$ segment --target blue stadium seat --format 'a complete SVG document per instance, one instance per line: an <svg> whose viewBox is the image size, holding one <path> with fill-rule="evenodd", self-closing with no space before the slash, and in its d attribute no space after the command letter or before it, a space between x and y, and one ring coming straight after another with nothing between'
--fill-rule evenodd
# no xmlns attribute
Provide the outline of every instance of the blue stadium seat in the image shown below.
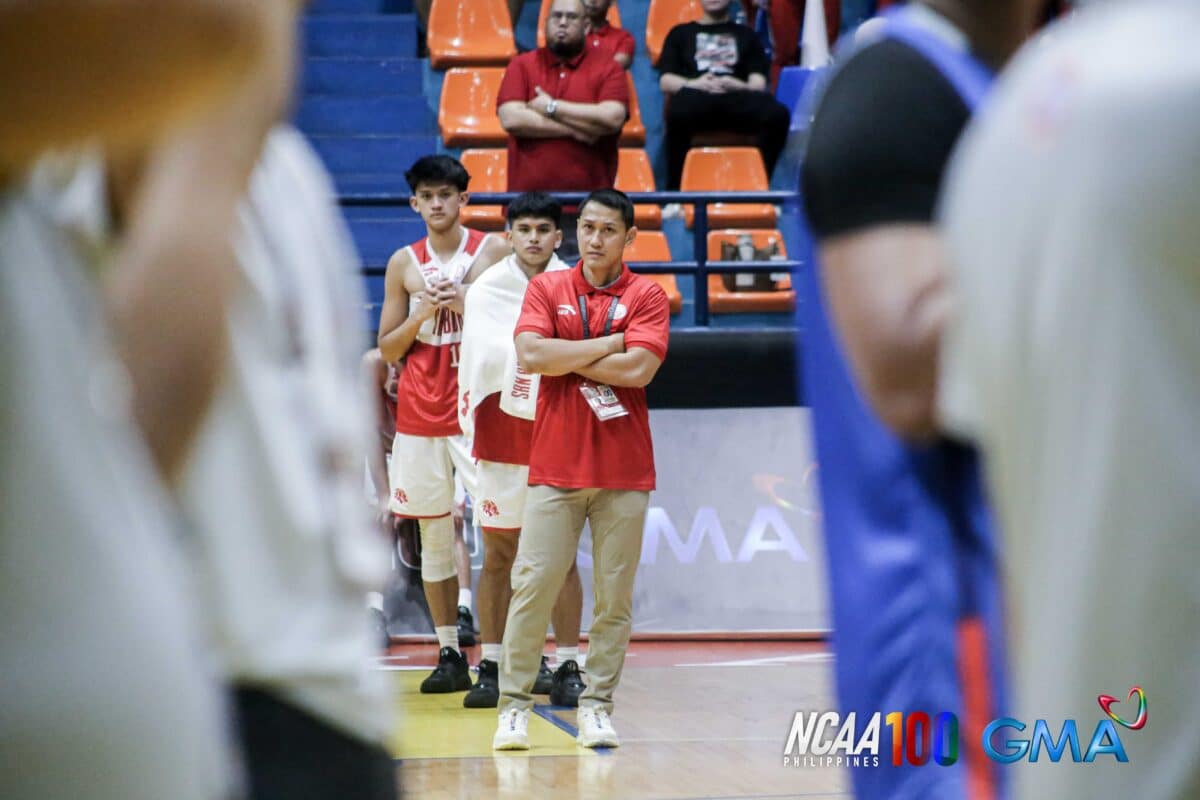
<svg viewBox="0 0 1200 800"><path fill-rule="evenodd" d="M303 66L302 89L305 94L335 94L341 96L365 96L387 94L413 96L423 96L421 62L415 58L311 58L306 58Z"/></svg>
<svg viewBox="0 0 1200 800"><path fill-rule="evenodd" d="M436 136L435 118L422 96L384 95L366 96L308 95L303 98L296 114L297 125L311 135L364 135L379 136L384 135L427 136L432 138Z"/></svg>
<svg viewBox="0 0 1200 800"><path fill-rule="evenodd" d="M308 14L372 14L395 13L414 13L412 0L314 0L304 11Z"/></svg>
<svg viewBox="0 0 1200 800"><path fill-rule="evenodd" d="M428 135L351 136L325 136L317 135L310 138L330 171L334 173L355 173L361 175L380 173L402 174L417 158L436 152L436 139Z"/></svg>
<svg viewBox="0 0 1200 800"><path fill-rule="evenodd" d="M389 218L369 219L349 219L348 223L364 265L368 267L384 267L395 251L425 236L425 227L420 217L412 213L411 216L394 216ZM397 213L393 208L393 215Z"/></svg>
<svg viewBox="0 0 1200 800"><path fill-rule="evenodd" d="M416 19L414 15L400 14L383 14L379 15L319 15L306 17L304 24L305 41L308 55L318 57L354 55L361 58L416 57Z"/></svg>

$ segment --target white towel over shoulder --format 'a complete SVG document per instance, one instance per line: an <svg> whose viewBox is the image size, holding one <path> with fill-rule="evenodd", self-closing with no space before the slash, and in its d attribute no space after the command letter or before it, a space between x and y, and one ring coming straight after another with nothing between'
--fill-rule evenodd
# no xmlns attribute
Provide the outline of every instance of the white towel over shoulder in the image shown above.
<svg viewBox="0 0 1200 800"><path fill-rule="evenodd" d="M460 354L458 411L460 427L467 436L474 435L474 416L478 404L491 394L501 392L500 405L502 412L531 421L535 415L539 376L528 373L518 367L513 339L529 280L511 255L482 273L465 296L464 325ZM545 271L570 268L555 255Z"/></svg>

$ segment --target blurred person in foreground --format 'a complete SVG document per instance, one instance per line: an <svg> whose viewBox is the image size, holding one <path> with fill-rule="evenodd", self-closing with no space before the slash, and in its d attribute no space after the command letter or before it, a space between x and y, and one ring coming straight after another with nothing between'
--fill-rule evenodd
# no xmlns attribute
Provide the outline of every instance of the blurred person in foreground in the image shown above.
<svg viewBox="0 0 1200 800"><path fill-rule="evenodd" d="M226 343L209 322L224 305L234 265L227 245L236 205L267 127L249 113L224 141L214 142L208 116L228 106L231 89L240 94L275 58L274 41L291 19L280 4L193 0L63 2L11 2L0 5L0 93L7 111L0 130L0 358L7 379L0 383L0 508L0 637L0 795L9 798L216 798L229 796L233 780L217 689L192 636L196 626L175 544L179 534L158 474L175 475L218 380ZM123 152L146 151L146 177L123 216L112 215L103 168L93 155L44 160L30 174L28 165L50 147L77 147L85 142Z"/></svg>
<svg viewBox="0 0 1200 800"><path fill-rule="evenodd" d="M984 100L995 73L1032 28L1037 0L922 0L888 12L839 55L816 108L802 174L805 211L814 244L811 265L797 276L804 335L804 383L811 406L829 571L839 710L863 720L893 712L957 715L964 754L954 765L931 768L884 759L850 768L857 797L918 800L1004 794L1004 774L979 746L983 730L1006 706L1002 618L996 538L985 501L975 450L939 436L924 414L931 409L944 290L941 242L932 220L944 169L970 115ZM884 727L880 750L900 745Z"/></svg>
<svg viewBox="0 0 1200 800"><path fill-rule="evenodd" d="M1095 3L1058 25L1016 59L987 110L967 132L948 178L942 213L954 309L942 342L940 414L946 429L980 442L1003 536L1014 662L1015 717L1029 725L1044 718L1054 733L1069 719L1077 720L1080 747L1086 749L1099 721L1109 721L1097 695L1109 696L1126 764L1111 753L1098 755L1092 764L1026 765L1016 773L1019 798L1129 798L1182 800L1200 797L1200 698L1194 693L1200 656L1200 430L1196 415L1200 404L1200 94L1200 6L1185 0ZM1006 730L1016 740L1030 733Z"/></svg>

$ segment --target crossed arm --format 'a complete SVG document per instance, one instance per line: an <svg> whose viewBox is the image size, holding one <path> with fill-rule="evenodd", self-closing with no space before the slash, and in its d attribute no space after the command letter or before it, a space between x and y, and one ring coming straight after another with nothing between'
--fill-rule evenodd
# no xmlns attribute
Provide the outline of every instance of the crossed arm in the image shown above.
<svg viewBox="0 0 1200 800"><path fill-rule="evenodd" d="M552 376L574 373L595 381L613 386L639 388L648 385L663 362L647 348L635 346L626 351L623 333L585 340L571 340L548 338L534 332L526 331L518 334L515 340L518 362L523 369L533 373Z"/></svg>
<svg viewBox="0 0 1200 800"><path fill-rule="evenodd" d="M568 137L589 141L618 132L625 122L627 110L625 105L615 100L607 100L596 103L580 103L558 99L554 117L547 116L547 108L552 98L537 86L535 97L528 102L512 101L504 103L497 111L502 127L509 133L515 136L528 138L553 138Z"/></svg>

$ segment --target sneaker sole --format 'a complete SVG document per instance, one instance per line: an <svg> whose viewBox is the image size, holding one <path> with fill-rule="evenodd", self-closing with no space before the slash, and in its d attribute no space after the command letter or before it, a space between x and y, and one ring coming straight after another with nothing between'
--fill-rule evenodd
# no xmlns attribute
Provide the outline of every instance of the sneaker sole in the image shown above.
<svg viewBox="0 0 1200 800"><path fill-rule="evenodd" d="M468 676L464 683L460 683L450 688L427 688L423 683L419 690L421 694L442 694L455 693L461 691L468 691L473 687Z"/></svg>
<svg viewBox="0 0 1200 800"><path fill-rule="evenodd" d="M486 698L483 700L471 698L469 695L464 698L463 707L474 709L487 708L494 709L498 707L498 695L494 698ZM484 702L486 700L491 702Z"/></svg>
<svg viewBox="0 0 1200 800"><path fill-rule="evenodd" d="M528 741L515 741L511 740L498 742L494 740L493 745L493 750L500 751L524 751L530 749Z"/></svg>
<svg viewBox="0 0 1200 800"><path fill-rule="evenodd" d="M619 747L619 740L616 738L601 737L594 739L586 739L581 733L577 738L577 743L584 747L593 748L603 747L612 748Z"/></svg>

